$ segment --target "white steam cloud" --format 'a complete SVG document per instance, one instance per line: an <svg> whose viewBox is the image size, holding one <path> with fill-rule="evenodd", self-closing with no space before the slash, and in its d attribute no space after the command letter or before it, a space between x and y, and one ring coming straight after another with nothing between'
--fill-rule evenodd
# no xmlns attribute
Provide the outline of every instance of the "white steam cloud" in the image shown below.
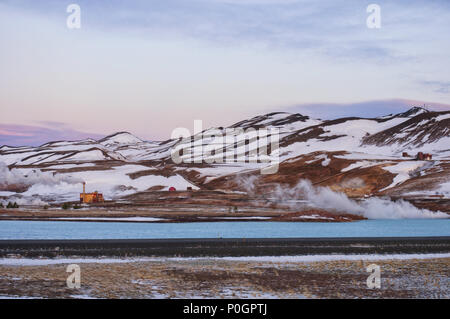
<svg viewBox="0 0 450 319"><path fill-rule="evenodd" d="M25 171L19 169L15 169L9 170L8 166L4 163L0 161L0 186L4 187L10 185L16 185L31 186L36 184L47 185L56 185L61 183L74 184L84 182L81 179L70 176L63 174L55 174L48 172L43 172L38 169L36 169Z"/></svg>
<svg viewBox="0 0 450 319"><path fill-rule="evenodd" d="M343 193L334 191L327 187L316 187L308 180L302 180L294 187L285 187L277 185L273 195L278 200L285 204L297 206L298 204L293 200L305 199L317 208L324 209L328 211L346 213L362 216L371 219L408 219L431 218L450 218L448 214L441 212L434 212L427 209L421 209L404 200L393 201L389 199L374 197L358 201L350 199ZM246 180L248 184L250 180ZM251 182L255 182L255 180L251 180ZM254 185L253 187L248 189L254 189Z"/></svg>
<svg viewBox="0 0 450 319"><path fill-rule="evenodd" d="M0 190L10 191L11 195L6 195L4 200L0 200L0 201L4 206L11 202L16 202L19 206L21 205L44 206L48 204L38 195L42 189L61 190L59 189L65 190L69 185L73 185L84 182L82 179L73 177L65 174L54 174L50 172L43 172L38 169L15 169L9 170L8 166L1 162L0 163ZM22 192L27 191L22 194L16 194L16 192Z"/></svg>
<svg viewBox="0 0 450 319"><path fill-rule="evenodd" d="M316 206L323 209L335 210L363 216L370 219L396 219L419 218L449 218L448 214L440 212L435 212L425 209L420 209L408 202L403 200L394 201L387 199L373 197L359 202L350 199L343 193L335 192L327 187L314 187L309 180L301 180L294 189L304 194L307 199Z"/></svg>
<svg viewBox="0 0 450 319"><path fill-rule="evenodd" d="M5 207L9 202L13 203L17 203L20 206L24 205L27 206L31 205L32 206L44 206L49 204L41 199L34 196L20 197L13 196L8 198L8 200L6 200L0 201Z"/></svg>
<svg viewBox="0 0 450 319"><path fill-rule="evenodd" d="M256 185L256 180L257 182L258 177L254 175L245 176L241 175L237 175L235 179L236 184L240 186L239 187L243 189L249 194L254 194Z"/></svg>

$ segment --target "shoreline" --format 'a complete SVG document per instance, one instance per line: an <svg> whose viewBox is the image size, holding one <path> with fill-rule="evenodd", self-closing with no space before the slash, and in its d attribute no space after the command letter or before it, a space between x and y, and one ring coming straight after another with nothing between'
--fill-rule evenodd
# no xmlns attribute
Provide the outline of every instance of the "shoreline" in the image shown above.
<svg viewBox="0 0 450 319"><path fill-rule="evenodd" d="M58 210L21 209L15 210L4 210L0 209L0 221L12 220L17 221L68 221L91 222L128 222L151 223L175 223L208 222L258 221L271 222L271 221L282 222L349 222L367 219L360 216L343 213L332 213L323 210L311 209L300 211L291 211L280 209L265 211L267 210L252 208L245 211L233 213L212 209L206 211L202 208L197 207L198 210L187 209L180 207L172 207L165 210L150 210L128 209L124 210L114 209L101 209L100 207L91 209L69 210L70 211Z"/></svg>
<svg viewBox="0 0 450 319"><path fill-rule="evenodd" d="M77 256L96 257L105 256L128 257L145 256L154 257L233 257L256 256L286 256L340 254L413 254L436 253L450 253L450 236L442 236L438 237L382 237L348 238L214 238L192 239L115 239L93 240L0 240L0 257L44 257Z"/></svg>

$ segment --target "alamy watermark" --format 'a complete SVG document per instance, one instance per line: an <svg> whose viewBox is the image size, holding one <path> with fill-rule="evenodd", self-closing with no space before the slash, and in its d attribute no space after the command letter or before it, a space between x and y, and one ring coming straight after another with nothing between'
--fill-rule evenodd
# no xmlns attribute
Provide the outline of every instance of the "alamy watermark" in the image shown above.
<svg viewBox="0 0 450 319"><path fill-rule="evenodd" d="M175 164L188 163L200 164L201 163L211 164L234 163L259 163L266 164L260 170L261 174L274 174L278 172L279 164L279 128L259 128L261 129L249 128L246 129L240 128L211 129L202 131L202 120L194 120L194 134L191 134L188 128L178 128L172 131L171 138L180 140L171 148L171 156L172 160Z"/></svg>
<svg viewBox="0 0 450 319"><path fill-rule="evenodd" d="M66 12L71 14L67 17L66 23L68 29L80 29L81 27L81 7L77 4L71 4L67 6Z"/></svg>
<svg viewBox="0 0 450 319"><path fill-rule="evenodd" d="M366 8L366 12L370 14L367 18L366 23L367 27L370 29L377 29L381 28L381 9L380 5L376 4L371 4Z"/></svg>
<svg viewBox="0 0 450 319"><path fill-rule="evenodd" d="M380 289L381 287L381 267L378 265L374 264L370 264L366 269L367 273L371 273L367 279L366 284L367 282L367 287L370 289Z"/></svg>
<svg viewBox="0 0 450 319"><path fill-rule="evenodd" d="M70 14L67 18L66 22L67 28L72 29L81 29L81 8L79 4L74 3L67 6L66 12ZM377 29L381 28L381 9L380 5L376 4L371 4L367 6L366 11L369 15L367 18L366 23L367 27L371 29Z"/></svg>
<svg viewBox="0 0 450 319"><path fill-rule="evenodd" d="M69 15L66 21L67 28L72 29L81 29L81 8L79 4L74 3L67 6L66 11ZM372 29L377 29L381 28L381 9L380 5L376 4L371 4L367 6L366 11L369 15L366 20L367 28Z"/></svg>
<svg viewBox="0 0 450 319"><path fill-rule="evenodd" d="M75 264L71 264L67 266L66 271L66 272L70 273L66 280L67 287L70 289L79 289L81 286L81 269L79 265Z"/></svg>

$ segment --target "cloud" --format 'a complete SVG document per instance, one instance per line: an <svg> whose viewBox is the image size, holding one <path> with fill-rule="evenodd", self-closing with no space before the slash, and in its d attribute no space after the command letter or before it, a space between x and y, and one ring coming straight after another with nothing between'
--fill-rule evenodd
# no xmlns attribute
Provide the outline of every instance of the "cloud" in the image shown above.
<svg viewBox="0 0 450 319"><path fill-rule="evenodd" d="M29 137L33 136L32 134L15 131L14 130L0 129L0 135L8 136L13 137Z"/></svg>
<svg viewBox="0 0 450 319"><path fill-rule="evenodd" d="M426 105L430 110L439 111L450 111L450 104L434 103L420 101L401 99L392 99L390 100L378 100L349 103L317 103L301 104L283 108L284 111L296 113L301 113L312 117L326 119L333 119L341 117L366 117L368 118L381 116L403 112L414 106L421 106Z"/></svg>
<svg viewBox="0 0 450 319"><path fill-rule="evenodd" d="M432 88L434 92L446 94L450 93L450 81L422 81L421 83Z"/></svg>
<svg viewBox="0 0 450 319"><path fill-rule="evenodd" d="M402 4L381 0L377 2L382 7L382 28L376 31L368 29L366 25L368 3L355 0L333 1L283 0L195 0L136 1L109 1L107 6L104 2L79 0L82 9L83 25L87 28L98 28L111 31L136 31L149 37L171 35L204 40L217 44L247 45L255 43L272 48L299 50L312 50L317 54L339 59L345 58L383 62L390 61L402 61L406 58L412 58L414 50L409 50L411 45L417 46L417 38L426 38L427 41L441 39L447 28L440 21L448 16L448 4L444 1L428 1L420 0L410 1L407 8ZM42 13L65 14L61 9L61 4L53 1L40 1L38 6L34 1L26 0L15 5ZM440 19L435 18L437 12L441 15Z"/></svg>
<svg viewBox="0 0 450 319"><path fill-rule="evenodd" d="M38 120L67 121L73 125L104 133L132 129L141 136L151 139L169 137L173 125L190 127L193 120L199 118L212 125L225 125L254 114L260 114L270 107L292 106L292 110L325 118L351 115L360 116L376 116L400 111L410 106L406 102L385 100L398 96L412 99L448 103L447 87L437 83L420 83L425 79L446 81L450 80L445 72L450 66L447 53L450 49L449 33L450 1L413 0L405 4L384 0L376 1L382 7L382 29L368 30L366 24L368 2L353 0L330 1L241 0L188 0L76 1L81 7L82 29L68 31L65 24L67 3L55 0L31 1L0 0L0 36L4 50L0 50L0 101L3 117L10 123L33 123ZM57 124L41 123L46 127L62 131ZM343 107L346 101L369 101ZM29 144L25 137L13 143Z"/></svg>
<svg viewBox="0 0 450 319"><path fill-rule="evenodd" d="M211 2L224 3L239 5L260 5L275 4L277 5L291 3L298 3L302 1L296 0L211 0L207 0Z"/></svg>
<svg viewBox="0 0 450 319"><path fill-rule="evenodd" d="M67 124L61 123L47 122L46 125L50 124L54 127L48 127L40 126L25 125L5 124L0 124L0 145L19 146L38 146L46 143L50 141L63 140L79 140L89 138L99 139L103 137L103 135L78 131L71 128Z"/></svg>

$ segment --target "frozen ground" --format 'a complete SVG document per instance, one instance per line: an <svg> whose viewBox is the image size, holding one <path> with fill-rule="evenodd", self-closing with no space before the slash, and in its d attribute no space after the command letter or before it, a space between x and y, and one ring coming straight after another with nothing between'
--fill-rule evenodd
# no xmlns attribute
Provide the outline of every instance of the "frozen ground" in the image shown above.
<svg viewBox="0 0 450 319"><path fill-rule="evenodd" d="M59 263L48 264L25 261L21 264L10 264L0 263L0 298L158 298L242 298L246 299L259 298L450 298L450 280L448 274L450 259L447 255L430 256L408 256L399 260L396 256L382 260L374 256L367 256L355 259L348 259L344 256L331 260L323 260L319 259L303 260L264 259L254 260L246 258L229 260L208 258L196 259L125 259L120 261L108 259L98 260L63 260ZM67 289L66 280L68 275L66 271L67 263L79 263L81 270L81 289ZM374 263L379 265L381 270L381 289L371 289L367 288L367 266Z"/></svg>

